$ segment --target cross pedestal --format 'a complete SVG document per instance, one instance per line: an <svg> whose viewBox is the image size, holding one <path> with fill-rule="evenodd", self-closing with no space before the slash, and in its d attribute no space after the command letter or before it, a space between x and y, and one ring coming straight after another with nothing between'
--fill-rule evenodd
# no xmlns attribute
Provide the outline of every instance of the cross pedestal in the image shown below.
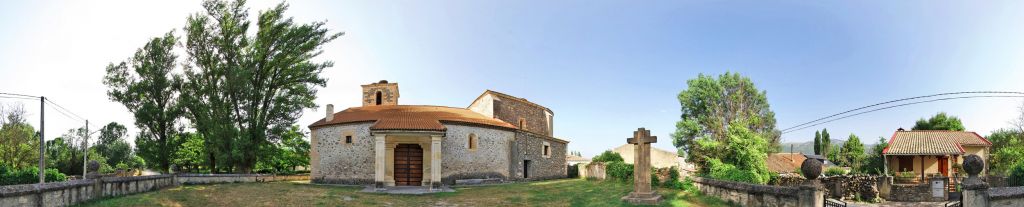
<svg viewBox="0 0 1024 207"><path fill-rule="evenodd" d="M650 143L657 143L657 136L650 136L650 131L640 127L634 134L633 138L627 138L627 143L634 145L634 191L626 196L622 197L622 200L627 201L633 204L646 205L658 205L663 198L653 190L651 184Z"/></svg>

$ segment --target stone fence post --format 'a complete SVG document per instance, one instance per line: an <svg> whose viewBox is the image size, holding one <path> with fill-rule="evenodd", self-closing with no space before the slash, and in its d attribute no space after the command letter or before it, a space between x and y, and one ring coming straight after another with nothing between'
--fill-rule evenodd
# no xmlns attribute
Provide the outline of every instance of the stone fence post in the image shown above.
<svg viewBox="0 0 1024 207"><path fill-rule="evenodd" d="M968 177L963 182L963 192L962 203L964 207L985 207L989 206L989 201L988 184L980 179L978 175L985 167L984 161L979 156L971 154L964 157L963 164L964 170L968 173Z"/></svg>
<svg viewBox="0 0 1024 207"><path fill-rule="evenodd" d="M822 169L822 163L815 159L806 159L801 165L801 171L806 179L803 184L799 187L800 191L798 196L799 206L804 207L824 207L824 188L820 181L817 178L821 175Z"/></svg>

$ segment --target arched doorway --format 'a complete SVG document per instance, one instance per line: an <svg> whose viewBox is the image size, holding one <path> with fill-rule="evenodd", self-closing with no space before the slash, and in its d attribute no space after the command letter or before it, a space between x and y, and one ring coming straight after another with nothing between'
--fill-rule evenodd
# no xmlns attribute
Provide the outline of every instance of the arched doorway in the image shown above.
<svg viewBox="0 0 1024 207"><path fill-rule="evenodd" d="M394 150L394 178L396 186L420 186L422 181L423 171L423 151L419 144L398 144Z"/></svg>

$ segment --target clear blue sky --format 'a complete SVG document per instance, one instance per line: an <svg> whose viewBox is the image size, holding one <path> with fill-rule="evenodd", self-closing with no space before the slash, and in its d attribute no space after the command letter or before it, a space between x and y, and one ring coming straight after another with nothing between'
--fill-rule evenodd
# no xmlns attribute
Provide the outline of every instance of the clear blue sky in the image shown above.
<svg viewBox="0 0 1024 207"><path fill-rule="evenodd" d="M778 2L668 1L446 1L291 1L290 15L300 22L327 20L329 28L347 33L327 46L322 58L336 61L336 67L327 70L328 86L320 91L319 104L333 103L341 109L359 104L359 85L383 79L399 83L402 96L399 103L465 107L486 88L529 99L552 109L555 114L555 135L571 141L570 149L590 156L619 145L638 127L646 127L660 138L657 148L672 149L670 134L679 116L678 92L686 87L685 82L701 73L718 75L730 70L748 76L766 92L780 129L854 107L898 98L944 92L976 90L1024 91L1024 1L894 1L834 2L782 1ZM106 63L124 60L149 38L183 26L186 15L201 10L199 2L70 2L12 2L0 9L0 46L0 91L47 95L96 122L133 122L121 105L108 101L101 80ZM882 111L826 124L833 137L843 139L852 132L871 143L899 127L910 128L915 120L944 110L963 119L966 129L986 135L992 130L1008 126L1022 100L1002 98L961 100L924 104ZM808 141L813 137L814 129L785 134L784 142ZM323 111L307 111L300 121L303 126L322 117ZM277 2L250 1L254 13ZM75 125L47 129L48 139ZM37 110L37 106L30 104L26 108Z"/></svg>

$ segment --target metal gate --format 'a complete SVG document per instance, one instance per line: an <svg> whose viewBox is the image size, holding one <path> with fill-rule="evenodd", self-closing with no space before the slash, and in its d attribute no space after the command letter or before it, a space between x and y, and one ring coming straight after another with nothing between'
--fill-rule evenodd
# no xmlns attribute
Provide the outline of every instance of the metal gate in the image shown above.
<svg viewBox="0 0 1024 207"><path fill-rule="evenodd" d="M847 203L842 201L831 199L825 199L824 202L824 206L827 207L846 207L847 205Z"/></svg>

